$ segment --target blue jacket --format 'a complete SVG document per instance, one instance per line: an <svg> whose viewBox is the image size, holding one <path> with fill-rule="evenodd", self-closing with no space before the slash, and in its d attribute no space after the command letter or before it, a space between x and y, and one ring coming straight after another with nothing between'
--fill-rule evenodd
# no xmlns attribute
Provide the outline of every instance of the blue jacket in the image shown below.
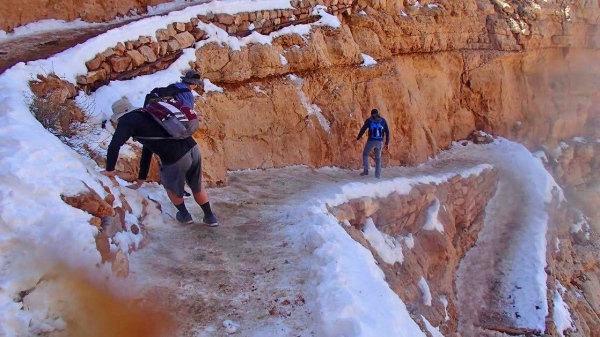
<svg viewBox="0 0 600 337"><path fill-rule="evenodd" d="M358 141L368 129L369 140L382 141L385 135L385 144L387 145L389 144L390 134L388 126L386 121L383 117L375 118L371 117L366 120L359 133L357 137Z"/></svg>
<svg viewBox="0 0 600 337"><path fill-rule="evenodd" d="M151 100L160 97L172 97L179 101L185 106L191 109L195 108L194 107L194 96L190 89L188 85L182 82L178 82L165 87L159 87L152 90L146 97L144 103L145 108Z"/></svg>
<svg viewBox="0 0 600 337"><path fill-rule="evenodd" d="M178 88L178 89L187 90L176 94L175 98L186 106L193 110L194 106L194 96L187 84L186 84L182 82L178 82L172 85Z"/></svg>

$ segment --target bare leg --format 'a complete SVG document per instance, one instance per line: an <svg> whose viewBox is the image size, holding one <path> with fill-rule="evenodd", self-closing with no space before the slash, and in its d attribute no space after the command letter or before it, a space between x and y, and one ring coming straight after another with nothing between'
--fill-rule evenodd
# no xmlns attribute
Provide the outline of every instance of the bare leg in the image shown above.
<svg viewBox="0 0 600 337"><path fill-rule="evenodd" d="M171 202L175 205L179 205L183 203L184 201L183 197L181 197L174 193L168 190L166 190L167 192L167 194Z"/></svg>
<svg viewBox="0 0 600 337"><path fill-rule="evenodd" d="M193 194L195 200L198 205L202 205L208 202L209 200L208 194L206 193L205 189L203 189L198 192L194 193Z"/></svg>

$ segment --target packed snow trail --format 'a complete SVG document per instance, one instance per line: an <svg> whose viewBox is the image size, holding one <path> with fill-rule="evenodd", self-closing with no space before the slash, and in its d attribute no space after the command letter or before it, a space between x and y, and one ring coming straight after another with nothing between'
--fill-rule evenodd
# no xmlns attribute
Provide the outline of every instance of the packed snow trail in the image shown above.
<svg viewBox="0 0 600 337"><path fill-rule="evenodd" d="M524 331L545 331L548 312L546 281L546 235L548 223L547 204L555 197L562 201L562 191L544 167L540 160L536 158L522 145L501 139L492 144L480 146L455 147L452 151L440 155L440 159L448 157L458 157L466 159L484 159L495 167L499 175L498 189L486 208L483 230L479 234L477 243L464 257L459 268L456 281L459 312L459 333L464 336L485 336L497 327L515 328Z"/></svg>
<svg viewBox="0 0 600 337"><path fill-rule="evenodd" d="M150 234L150 245L131 255L130 263L133 281L144 284L147 292L169 304L183 329L182 336L226 336L224 322L228 320L238 323L241 336L323 336L323 325L329 325L351 336L380 336L383 330L377 325L387 320L357 315L362 310L377 311L377 304L385 311L391 307L368 302L380 294L400 306L387 314L393 318L405 311L408 327L399 323L397 328L406 332L406 336L424 336L416 324L410 318L402 303L383 280L383 276L369 252L351 239L337 223L305 225L308 222L321 220L310 216L311 211L307 206L319 198L338 197L344 186L361 181L375 184L389 184L389 180L361 179L356 171L326 168L313 171L303 166L280 169L247 171L231 173L228 187L209 190L214 208L221 220L220 227L212 228L199 224L181 226L172 219L175 209L170 205L159 186L153 185L144 187L140 192L161 203L163 211L162 221L156 221L147 227ZM327 242L345 248L347 257L352 260L364 260L382 283L373 285L366 276L352 273L363 273L356 261L353 270L328 270L330 262L316 256L323 243L313 232L312 225L330 229L342 236L342 242ZM457 172L472 166L467 162L459 163L449 161L437 167L405 168L386 169L384 177L416 177ZM324 289L328 294L318 294L319 282L328 277L319 273L344 274L365 286L369 294L363 299L357 297L331 276ZM355 313L340 323L340 317L331 317L322 309L335 310L336 305ZM190 199L187 203L196 219L201 219L201 211ZM319 296L332 297L324 303L315 303Z"/></svg>
<svg viewBox="0 0 600 337"><path fill-rule="evenodd" d="M227 336L225 321L233 321L242 336L321 336L325 327L343 328L339 317L329 317L322 309L335 310L341 308L355 313L347 319L345 336L378 336L379 323L356 313L370 308L369 298L384 290L388 297L396 297L386 285L366 282L350 268L342 270L346 256L357 261L362 260L363 248L334 223L311 223L323 220L312 216L311 203L339 199L345 189L362 181L377 194L388 188L396 178L420 180L439 175L467 172L478 165L492 163L500 172L500 188L487 209L486 223L477 245L462 263L460 273L471 277L458 277L460 333L465 336L485 333L486 314L506 314L507 326L535 329L544 315L546 284L544 271L546 249L535 243L545 242L545 227L531 220L545 213L543 195L554 183L526 149L518 144L502 140L493 145L456 147L434 160L415 168L387 168L383 180L359 179L354 171L327 169L311 170L305 167L237 172L231 174L229 187L211 190L211 197L222 222L217 229L198 224L181 227L172 220L174 212L158 186L147 186L141 191L163 205L163 222L149 225L151 244L131 257L133 279L144 284L146 291L167 301L181 321L184 336ZM522 312L523 319L510 320L515 303L522 306L540 306L540 313ZM511 275L510 270L520 270L520 275L529 279L544 278L542 283L518 284L520 291L513 287L520 279ZM353 298L351 285L354 281L367 283L365 298ZM320 250L327 248L330 253L340 248L334 266L322 258ZM350 284L336 283L336 279L327 280L323 273L345 273ZM502 164L506 153L523 156L521 164L532 165L528 167L513 163ZM313 231L337 233L323 242ZM399 326L405 331L411 331L410 325L415 323L407 316L408 320ZM529 208L532 200L541 196L539 210ZM407 311L401 301L389 306L398 311ZM365 260L378 270L368 251ZM201 210L194 206L193 213L200 220ZM507 294L513 294L514 304L506 301ZM414 337L423 334L415 324ZM325 286L320 293L321 282L330 283L333 287ZM361 273L360 261L353 266ZM527 247L520 245L524 238L529 243Z"/></svg>

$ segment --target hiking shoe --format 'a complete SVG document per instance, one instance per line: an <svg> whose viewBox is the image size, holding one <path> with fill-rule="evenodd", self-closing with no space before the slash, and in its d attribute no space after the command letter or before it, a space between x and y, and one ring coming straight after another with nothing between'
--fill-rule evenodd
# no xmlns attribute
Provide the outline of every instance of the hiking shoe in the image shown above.
<svg viewBox="0 0 600 337"><path fill-rule="evenodd" d="M213 214L212 213L208 215L206 215L204 216L203 221L205 224L211 227L215 227L218 226L218 221L217 217Z"/></svg>
<svg viewBox="0 0 600 337"><path fill-rule="evenodd" d="M360 173L360 176L366 176L370 173L366 172L362 171L364 172Z"/></svg>
<svg viewBox="0 0 600 337"><path fill-rule="evenodd" d="M183 224L189 224L193 222L193 219L190 213L188 212L183 213L185 212L178 211L176 214L176 220Z"/></svg>

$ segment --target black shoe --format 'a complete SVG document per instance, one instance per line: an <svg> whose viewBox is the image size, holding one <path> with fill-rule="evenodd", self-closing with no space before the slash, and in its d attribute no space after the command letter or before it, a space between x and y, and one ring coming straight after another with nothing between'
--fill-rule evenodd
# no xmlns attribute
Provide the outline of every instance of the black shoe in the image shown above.
<svg viewBox="0 0 600 337"><path fill-rule="evenodd" d="M360 173L360 176L366 176L370 173L366 172L362 171L364 172Z"/></svg>
<svg viewBox="0 0 600 337"><path fill-rule="evenodd" d="M205 224L211 227L215 227L219 225L217 217L212 213L208 215L206 215L204 216L203 221Z"/></svg>
<svg viewBox="0 0 600 337"><path fill-rule="evenodd" d="M193 222L193 219L190 213L188 212L183 213L185 212L178 211L176 214L176 220L183 224L189 224Z"/></svg>

